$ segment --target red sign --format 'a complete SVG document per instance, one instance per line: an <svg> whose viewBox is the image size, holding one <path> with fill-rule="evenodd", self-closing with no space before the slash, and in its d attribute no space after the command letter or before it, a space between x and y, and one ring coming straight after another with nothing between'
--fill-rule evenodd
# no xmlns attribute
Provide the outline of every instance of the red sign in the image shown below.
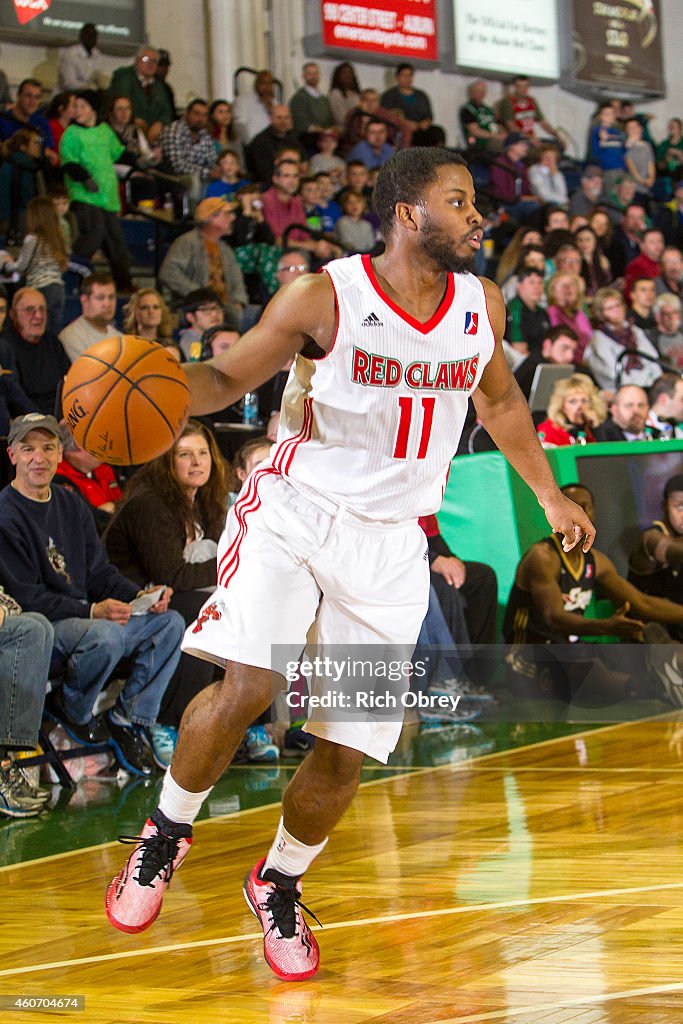
<svg viewBox="0 0 683 1024"><path fill-rule="evenodd" d="M326 47L384 54L391 57L436 60L438 56L438 41L435 6L436 0L353 0L349 2L335 2L331 0L321 0L323 43Z"/></svg>
<svg viewBox="0 0 683 1024"><path fill-rule="evenodd" d="M46 12L50 8L51 0L13 0L16 15L20 25L25 25L36 17Z"/></svg>

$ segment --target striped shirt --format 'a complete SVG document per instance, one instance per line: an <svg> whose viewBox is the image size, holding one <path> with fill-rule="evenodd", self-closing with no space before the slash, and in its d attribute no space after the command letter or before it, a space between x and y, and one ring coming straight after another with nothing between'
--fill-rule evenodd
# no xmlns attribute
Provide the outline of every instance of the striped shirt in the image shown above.
<svg viewBox="0 0 683 1024"><path fill-rule="evenodd" d="M37 289L54 284L63 284L62 272L54 255L47 245L35 235L27 234L24 238L20 252L15 260L6 260L2 267L2 274L7 275L17 272L25 276L26 286Z"/></svg>

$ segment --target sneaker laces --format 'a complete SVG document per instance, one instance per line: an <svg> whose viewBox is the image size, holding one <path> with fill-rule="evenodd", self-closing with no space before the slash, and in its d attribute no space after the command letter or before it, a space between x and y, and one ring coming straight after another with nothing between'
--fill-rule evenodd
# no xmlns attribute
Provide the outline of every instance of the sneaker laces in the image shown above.
<svg viewBox="0 0 683 1024"><path fill-rule="evenodd" d="M154 879L160 875L162 882L170 883L174 870L173 864L178 852L179 839L159 833L145 838L138 836L119 835L118 841L124 844L134 844L139 846L142 852L138 867L138 875L134 879L139 885L155 888Z"/></svg>
<svg viewBox="0 0 683 1024"><path fill-rule="evenodd" d="M296 921L296 908L298 907L305 912L321 927L321 923L314 913L302 902L296 888L281 886L270 882L274 887L263 903L259 905L259 909L266 910L271 914L272 922L267 934L276 929L278 930L282 938L292 938L297 934Z"/></svg>

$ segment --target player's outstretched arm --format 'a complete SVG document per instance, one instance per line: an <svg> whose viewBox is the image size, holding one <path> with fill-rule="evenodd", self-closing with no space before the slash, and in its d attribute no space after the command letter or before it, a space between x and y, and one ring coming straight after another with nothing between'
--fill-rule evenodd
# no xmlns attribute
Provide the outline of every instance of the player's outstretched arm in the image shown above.
<svg viewBox="0 0 683 1024"><path fill-rule="evenodd" d="M595 538L595 529L582 509L559 491L535 430L528 405L506 362L501 344L505 325L505 305L500 289L490 281L482 279L495 338L495 351L483 374L473 399L478 416L497 446L534 492L553 531L563 535L563 548L568 551L583 538L583 550L588 552Z"/></svg>
<svg viewBox="0 0 683 1024"><path fill-rule="evenodd" d="M326 352L330 346L334 335L336 319L333 287L327 274L304 276L289 284L276 294L266 308L260 321L225 352L208 362L184 364L191 393L191 415L200 415L220 410L234 403L247 392L254 390L277 373L308 342L314 342Z"/></svg>

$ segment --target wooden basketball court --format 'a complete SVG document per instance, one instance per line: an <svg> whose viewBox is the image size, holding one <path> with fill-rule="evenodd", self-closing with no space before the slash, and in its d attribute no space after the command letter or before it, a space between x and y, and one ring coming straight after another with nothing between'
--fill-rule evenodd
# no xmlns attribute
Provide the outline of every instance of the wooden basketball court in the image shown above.
<svg viewBox="0 0 683 1024"><path fill-rule="evenodd" d="M323 963L315 980L299 984L280 983L263 964L258 928L241 895L242 877L264 851L279 814L275 804L197 824L194 848L173 881L160 919L139 937L121 934L107 924L103 910L104 888L131 848L111 843L1 869L2 907L0 994L4 1000L1 1021L42 1021L54 1018L101 1024L199 1024L222 1021L312 1024L467 1024L486 1021L524 1024L679 1024L683 1017L683 851L680 840L683 769L683 719L617 725L461 763L411 770L365 783L321 859L307 877L303 896L325 926L317 931ZM8 997L85 995L85 1012L48 1015L7 1010Z"/></svg>

